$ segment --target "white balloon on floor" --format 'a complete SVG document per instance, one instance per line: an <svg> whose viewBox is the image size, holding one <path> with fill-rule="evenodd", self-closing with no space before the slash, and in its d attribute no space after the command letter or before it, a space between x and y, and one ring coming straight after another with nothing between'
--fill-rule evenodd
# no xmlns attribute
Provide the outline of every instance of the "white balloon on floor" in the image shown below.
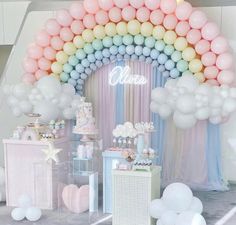
<svg viewBox="0 0 236 225"><path fill-rule="evenodd" d="M164 204L162 200L161 199L157 199L153 201L152 200L150 207L150 213L151 217L155 218L156 219L160 219L161 217L164 213L165 211L166 213L167 209Z"/></svg>
<svg viewBox="0 0 236 225"><path fill-rule="evenodd" d="M193 197L193 199L189 209L191 211L202 214L203 210L203 205L200 199L196 197Z"/></svg>
<svg viewBox="0 0 236 225"><path fill-rule="evenodd" d="M187 211L182 213L177 217L175 224L176 225L206 225L206 222L204 218L198 213L196 213L191 211Z"/></svg>
<svg viewBox="0 0 236 225"><path fill-rule="evenodd" d="M11 215L12 219L16 221L21 221L25 218L26 214L26 213L25 209L21 208L16 208L12 210Z"/></svg>

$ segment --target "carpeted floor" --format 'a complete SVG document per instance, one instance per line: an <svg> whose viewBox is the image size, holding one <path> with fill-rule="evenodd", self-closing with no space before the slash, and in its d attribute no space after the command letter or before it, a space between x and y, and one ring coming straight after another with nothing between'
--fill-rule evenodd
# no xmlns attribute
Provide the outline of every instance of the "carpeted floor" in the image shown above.
<svg viewBox="0 0 236 225"><path fill-rule="evenodd" d="M11 209L6 207L2 204L0 207L0 225L18 225L22 224L27 225L97 225L96 221L98 221L110 215L105 215L100 211L89 216L89 214L80 214L80 215L64 213L59 213L59 211L44 211L42 219L36 223L26 221L20 222L15 222L11 220L10 213ZM204 207L204 213L203 215L207 221L207 225L214 225L219 220L234 207L236 206L236 185L232 185L230 188L230 191L224 192L195 192L194 195L198 197L202 200ZM225 225L236 225L236 215L230 219ZM98 224L105 225L112 225L111 219L106 221Z"/></svg>

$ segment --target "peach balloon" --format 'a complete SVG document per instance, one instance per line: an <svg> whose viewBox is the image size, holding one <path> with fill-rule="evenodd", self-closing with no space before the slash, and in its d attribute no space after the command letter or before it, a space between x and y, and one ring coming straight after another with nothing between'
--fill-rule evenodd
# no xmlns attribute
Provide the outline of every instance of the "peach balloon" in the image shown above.
<svg viewBox="0 0 236 225"><path fill-rule="evenodd" d="M189 23L186 21L180 21L177 25L175 29L176 33L179 35L177 36L182 36L182 37L186 36L190 29Z"/></svg>
<svg viewBox="0 0 236 225"><path fill-rule="evenodd" d="M99 7L98 1L96 0L84 0L84 7L87 12L91 14L95 14L100 8Z"/></svg>
<svg viewBox="0 0 236 225"><path fill-rule="evenodd" d="M177 25L178 21L175 15L171 14L167 15L166 15L163 22L164 27L168 30L172 30L175 29L176 25Z"/></svg>
<svg viewBox="0 0 236 225"><path fill-rule="evenodd" d="M230 69L233 65L233 56L229 53L224 53L220 55L217 58L216 63L217 67L221 70L225 70Z"/></svg>
<svg viewBox="0 0 236 225"><path fill-rule="evenodd" d="M176 17L180 20L187 20L190 16L193 10L192 5L188 2L184 1L179 4L177 6L175 13Z"/></svg>
<svg viewBox="0 0 236 225"><path fill-rule="evenodd" d="M160 6L160 0L145 0L145 6L149 9L151 10L155 10L159 8Z"/></svg>
<svg viewBox="0 0 236 225"><path fill-rule="evenodd" d="M62 49L64 45L64 42L60 37L56 36L54 37L52 37L51 41L51 45L56 51L57 49L57 51Z"/></svg>
<svg viewBox="0 0 236 225"><path fill-rule="evenodd" d="M96 25L96 23L95 16L91 14L88 14L84 16L83 21L84 26L88 29L93 29Z"/></svg>
<svg viewBox="0 0 236 225"><path fill-rule="evenodd" d="M26 72L29 73L34 73L38 70L38 66L37 61L31 58L27 58L25 59L24 59L23 63L23 67Z"/></svg>
<svg viewBox="0 0 236 225"><path fill-rule="evenodd" d="M35 44L31 44L28 48L27 53L30 58L37 59L41 58L43 55L43 48Z"/></svg>
<svg viewBox="0 0 236 225"><path fill-rule="evenodd" d="M116 6L122 9L123 8L129 5L129 0L113 0Z"/></svg>
<svg viewBox="0 0 236 225"><path fill-rule="evenodd" d="M60 37L64 42L68 42L72 40L73 40L74 36L74 35L70 28L68 27L63 27L60 32Z"/></svg>
<svg viewBox="0 0 236 225"><path fill-rule="evenodd" d="M28 84L32 84L36 82L36 77L34 75L30 73L27 73L23 75L22 80L24 83Z"/></svg>
<svg viewBox="0 0 236 225"><path fill-rule="evenodd" d="M109 13L109 17L111 21L116 23L120 22L122 18L121 13L121 9L117 7L112 7L114 8L110 9Z"/></svg>
<svg viewBox="0 0 236 225"><path fill-rule="evenodd" d="M219 82L217 80L213 79L210 79L205 82L213 86L219 86Z"/></svg>
<svg viewBox="0 0 236 225"><path fill-rule="evenodd" d="M161 0L160 7L162 11L166 14L170 14L174 13L177 6L177 4L176 0Z"/></svg>
<svg viewBox="0 0 236 225"><path fill-rule="evenodd" d="M220 30L217 24L213 22L210 22L206 23L204 27L203 27L201 31L202 35L203 38L210 41L217 37L219 35L220 31Z"/></svg>
<svg viewBox="0 0 236 225"><path fill-rule="evenodd" d="M231 85L233 83L235 76L234 72L229 70L224 70L220 72L217 77L218 82L222 85Z"/></svg>
<svg viewBox="0 0 236 225"><path fill-rule="evenodd" d="M74 34L78 35L82 34L82 33L85 28L82 21L80 20L74 20L71 25L71 30Z"/></svg>
<svg viewBox="0 0 236 225"><path fill-rule="evenodd" d="M206 67L204 70L204 76L208 79L213 79L217 78L218 72L219 74L219 69L215 66L209 66L211 67Z"/></svg>
<svg viewBox="0 0 236 225"><path fill-rule="evenodd" d="M68 10L64 9L57 11L56 15L56 19L57 21L60 25L65 27L70 26L73 20L73 19Z"/></svg>
<svg viewBox="0 0 236 225"><path fill-rule="evenodd" d="M229 47L227 40L223 37L221 36L219 36L215 38L211 43L211 49L214 53L219 54L221 54L227 51Z"/></svg>
<svg viewBox="0 0 236 225"><path fill-rule="evenodd" d="M144 7L144 0L129 0L131 6L132 6L137 9L142 7L143 5Z"/></svg>
<svg viewBox="0 0 236 225"><path fill-rule="evenodd" d="M202 40L204 39L201 40L196 44L195 49L198 54L202 55L210 50L210 42L206 40Z"/></svg>
<svg viewBox="0 0 236 225"><path fill-rule="evenodd" d="M42 58L38 60L38 67L42 70L46 71L50 70L51 66L51 61L43 57Z"/></svg>
<svg viewBox="0 0 236 225"><path fill-rule="evenodd" d="M39 80L44 77L49 75L48 74L47 72L42 70L38 70L37 72L36 70L35 76L37 80Z"/></svg>
<svg viewBox="0 0 236 225"><path fill-rule="evenodd" d="M82 2L75 2L71 4L69 11L71 15L74 19L79 20L83 19L84 15L85 17L86 12L85 10Z"/></svg>
<svg viewBox="0 0 236 225"><path fill-rule="evenodd" d="M43 30L37 34L36 37L36 42L39 46L44 47L45 47L49 46L50 42L50 40L51 36L44 30Z"/></svg>
<svg viewBox="0 0 236 225"><path fill-rule="evenodd" d="M187 37L188 42L193 45L194 45L201 40L201 34L200 30L196 29L191 29L187 34L186 39Z"/></svg>
<svg viewBox="0 0 236 225"><path fill-rule="evenodd" d="M190 16L189 19L189 23L192 28L197 29L201 29L207 22L207 17L205 13L199 10L195 10Z"/></svg>
<svg viewBox="0 0 236 225"><path fill-rule="evenodd" d="M55 60L56 54L56 50L51 47L46 47L43 52L44 57L47 59L51 60Z"/></svg>
<svg viewBox="0 0 236 225"><path fill-rule="evenodd" d="M142 7L138 9L136 15L137 19L141 22L147 22L149 20L150 16L150 10L145 7Z"/></svg>
<svg viewBox="0 0 236 225"><path fill-rule="evenodd" d="M45 29L47 32L49 34L53 36L58 35L60 33L61 27L59 23L58 23L56 19L49 19L45 24Z"/></svg>
<svg viewBox="0 0 236 225"><path fill-rule="evenodd" d="M107 12L103 10L101 10L97 12L95 16L95 21L96 19L97 24L102 25L106 25L109 21L109 17Z"/></svg>
<svg viewBox="0 0 236 225"><path fill-rule="evenodd" d="M151 11L150 20L154 25L158 25L162 24L165 16L163 12L159 9L156 10L155 9L152 13Z"/></svg>
<svg viewBox="0 0 236 225"><path fill-rule="evenodd" d="M136 15L136 9L131 6L129 6L125 7L122 11L122 16L125 21L130 21L134 19Z"/></svg>
<svg viewBox="0 0 236 225"><path fill-rule="evenodd" d="M217 58L215 54L212 52L208 52L204 54L203 54L201 58L203 65L207 67L207 66L211 66L215 65L216 61L216 57Z"/></svg>
<svg viewBox="0 0 236 225"><path fill-rule="evenodd" d="M99 3L100 8L106 11L110 10L114 5L113 1L111 0L98 0L98 5Z"/></svg>

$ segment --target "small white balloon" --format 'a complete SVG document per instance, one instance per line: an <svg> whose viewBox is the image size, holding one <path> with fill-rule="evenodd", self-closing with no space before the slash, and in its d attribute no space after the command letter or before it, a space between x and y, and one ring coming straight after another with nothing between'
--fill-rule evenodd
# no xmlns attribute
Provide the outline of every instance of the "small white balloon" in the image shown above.
<svg viewBox="0 0 236 225"><path fill-rule="evenodd" d="M196 197L193 197L193 199L189 209L189 211L192 211L196 213L202 214L203 210L203 205L200 199Z"/></svg>
<svg viewBox="0 0 236 225"><path fill-rule="evenodd" d="M62 92L71 96L74 96L76 92L74 87L70 84L66 83L67 84L63 84L62 87Z"/></svg>
<svg viewBox="0 0 236 225"><path fill-rule="evenodd" d="M23 102L22 100L19 104L20 108L23 113L28 113L32 112L33 106L32 108L32 104L28 101L24 100Z"/></svg>
<svg viewBox="0 0 236 225"><path fill-rule="evenodd" d="M159 114L162 119L166 119L171 116L172 112L172 110L169 105L165 104L164 104L160 106L159 110Z"/></svg>
<svg viewBox="0 0 236 225"><path fill-rule="evenodd" d="M177 220L178 214L176 212L172 211L166 211L166 213L165 211L161 217L160 221L165 225L171 225L175 224L176 218Z"/></svg>
<svg viewBox="0 0 236 225"><path fill-rule="evenodd" d="M213 116L215 117L210 117L209 121L211 122L209 123L216 124L214 125L219 124L222 122L222 117L220 116Z"/></svg>
<svg viewBox="0 0 236 225"><path fill-rule="evenodd" d="M152 101L150 105L150 108L151 112L156 113L160 112L159 111L159 106L156 102Z"/></svg>
<svg viewBox="0 0 236 225"><path fill-rule="evenodd" d="M235 111L236 109L236 100L235 100L232 98L228 98L226 99L225 100L223 106L223 110L228 113L231 113Z"/></svg>
<svg viewBox="0 0 236 225"><path fill-rule="evenodd" d="M22 116L22 112L20 108L18 107L13 107L12 110L12 112L15 117L19 117Z"/></svg>
<svg viewBox="0 0 236 225"><path fill-rule="evenodd" d="M175 88L177 84L177 79L171 79L167 80L167 81L165 85L165 89L166 87L170 92L174 89L172 88Z"/></svg>
<svg viewBox="0 0 236 225"><path fill-rule="evenodd" d="M41 218L42 214L41 210L39 208L31 207L27 209L26 212L26 216L27 220L32 221L30 222L35 222L39 220Z"/></svg>
<svg viewBox="0 0 236 225"><path fill-rule="evenodd" d="M160 87L153 89L151 95L152 100L156 101L157 103L161 104L165 103L168 96L169 95L168 90Z"/></svg>
<svg viewBox="0 0 236 225"><path fill-rule="evenodd" d="M150 208L150 216L156 219L160 219L161 217L167 210L166 206L164 204L162 199L155 199L157 200L153 200L151 203Z"/></svg>
<svg viewBox="0 0 236 225"><path fill-rule="evenodd" d="M21 221L25 218L26 214L26 213L25 209L21 208L16 208L12 210L11 215L12 219L16 221Z"/></svg>
<svg viewBox="0 0 236 225"><path fill-rule="evenodd" d="M70 120L74 118L75 116L75 110L71 108L67 108L63 110L63 115L66 120Z"/></svg>
<svg viewBox="0 0 236 225"><path fill-rule="evenodd" d="M177 110L183 113L186 113L187 114L195 112L196 108L195 99L193 95L189 94L185 94L185 95L180 96L177 101L176 104L176 106Z"/></svg>
<svg viewBox="0 0 236 225"><path fill-rule="evenodd" d="M206 225L206 221L205 220L202 216L202 215L199 214L191 211L186 211L182 213L177 217L175 225L194 225L192 224L197 225Z"/></svg>
<svg viewBox="0 0 236 225"><path fill-rule="evenodd" d="M68 94L62 93L59 97L59 107L62 109L66 108L71 105L72 99L72 97Z"/></svg>
<svg viewBox="0 0 236 225"><path fill-rule="evenodd" d="M71 104L72 108L74 109L78 109L81 104L81 100L77 99L73 99L72 103Z"/></svg>
<svg viewBox="0 0 236 225"><path fill-rule="evenodd" d="M7 104L12 107L13 106L18 106L16 105L20 102L19 101L16 97L12 96L9 96L7 99Z"/></svg>
<svg viewBox="0 0 236 225"><path fill-rule="evenodd" d="M195 125L197 121L194 115L192 114L184 114L180 112L176 111L174 113L173 120L176 126L181 129L188 129L194 126L195 126Z"/></svg>
<svg viewBox="0 0 236 225"><path fill-rule="evenodd" d="M186 88L189 92L193 92L197 89L199 85L199 81L193 76L185 75L187 76L184 76L180 77L177 83L177 87L182 87Z"/></svg>
<svg viewBox="0 0 236 225"><path fill-rule="evenodd" d="M14 87L13 92L15 96L16 97L20 99L26 99L32 88L32 87L33 86L22 83L18 83L20 84L16 84Z"/></svg>
<svg viewBox="0 0 236 225"><path fill-rule="evenodd" d="M205 108L201 108L196 111L195 115L196 119L201 120L205 120L209 118L210 112L209 108L207 107L203 107Z"/></svg>

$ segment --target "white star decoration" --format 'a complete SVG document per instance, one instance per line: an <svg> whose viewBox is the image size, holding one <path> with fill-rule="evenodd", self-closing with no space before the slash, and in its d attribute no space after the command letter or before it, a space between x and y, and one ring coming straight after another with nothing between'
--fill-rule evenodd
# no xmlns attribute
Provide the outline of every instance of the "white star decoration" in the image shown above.
<svg viewBox="0 0 236 225"><path fill-rule="evenodd" d="M57 154L62 151L62 149L56 148L55 148L54 144L50 143L48 143L49 147L48 149L42 149L42 152L44 152L46 156L45 161L47 161L51 160L57 162L55 163L59 162L59 160Z"/></svg>

